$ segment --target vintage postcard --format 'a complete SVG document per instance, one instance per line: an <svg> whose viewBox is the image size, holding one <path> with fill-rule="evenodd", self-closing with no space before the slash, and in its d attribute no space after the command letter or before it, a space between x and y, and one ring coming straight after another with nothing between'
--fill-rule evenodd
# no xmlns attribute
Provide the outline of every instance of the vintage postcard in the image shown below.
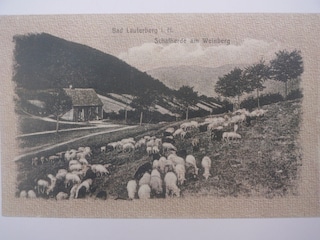
<svg viewBox="0 0 320 240"><path fill-rule="evenodd" d="M0 20L1 100L1 123L2 212L3 216L115 218L224 218L263 217L307 217L320 216L319 135L319 95L318 91L320 20L319 14L111 14L98 15L1 16Z"/></svg>

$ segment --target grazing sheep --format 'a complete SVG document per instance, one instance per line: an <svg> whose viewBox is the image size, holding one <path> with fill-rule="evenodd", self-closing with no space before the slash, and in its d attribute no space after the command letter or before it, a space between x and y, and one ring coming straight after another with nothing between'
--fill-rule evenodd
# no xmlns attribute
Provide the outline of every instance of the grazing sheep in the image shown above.
<svg viewBox="0 0 320 240"><path fill-rule="evenodd" d="M91 170L98 176L100 176L100 177L104 175L109 174L109 172L103 165L99 164L95 164L91 166Z"/></svg>
<svg viewBox="0 0 320 240"><path fill-rule="evenodd" d="M210 176L211 176L210 172L211 166L211 160L208 156L204 156L206 157L203 157L201 164L204 169L204 171L203 175L206 179L206 181L209 177Z"/></svg>
<svg viewBox="0 0 320 240"><path fill-rule="evenodd" d="M134 144L133 144L130 142L123 144L122 148L123 150L123 152L125 152L129 153L134 152L135 149Z"/></svg>
<svg viewBox="0 0 320 240"><path fill-rule="evenodd" d="M165 169L165 167L167 159L164 157L160 157L160 159L158 161L158 167L161 173L164 173Z"/></svg>
<svg viewBox="0 0 320 240"><path fill-rule="evenodd" d="M74 164L69 167L69 171L71 172L74 171L78 171L82 170L82 166L79 162L78 164Z"/></svg>
<svg viewBox="0 0 320 240"><path fill-rule="evenodd" d="M150 198L151 190L150 186L148 184L144 184L140 186L138 191L138 195L139 199L148 199Z"/></svg>
<svg viewBox="0 0 320 240"><path fill-rule="evenodd" d="M173 162L169 159L166 159L165 161L165 165L164 172L162 173L167 173L169 171L173 171L174 170L174 166Z"/></svg>
<svg viewBox="0 0 320 240"><path fill-rule="evenodd" d="M177 177L173 172L170 172L166 173L164 180L166 188L166 197L171 196L177 195L175 196L180 197L180 190L177 186Z"/></svg>
<svg viewBox="0 0 320 240"><path fill-rule="evenodd" d="M165 130L166 133L170 133L172 135L174 132L175 131L173 127L170 127Z"/></svg>
<svg viewBox="0 0 320 240"><path fill-rule="evenodd" d="M50 179L50 183L49 187L48 187L46 192L48 196L51 192L53 192L54 189L56 185L56 181L57 181L56 177L51 174L49 174L46 176Z"/></svg>
<svg viewBox="0 0 320 240"><path fill-rule="evenodd" d="M33 157L31 160L32 167L33 166L37 166L39 161L38 157Z"/></svg>
<svg viewBox="0 0 320 240"><path fill-rule="evenodd" d="M68 199L68 194L64 192L59 192L56 196L56 200L64 200Z"/></svg>
<svg viewBox="0 0 320 240"><path fill-rule="evenodd" d="M163 152L172 151L170 150L177 151L177 148L170 143L165 142L162 144Z"/></svg>
<svg viewBox="0 0 320 240"><path fill-rule="evenodd" d="M191 144L193 148L193 151L199 151L200 141L198 137L196 137L191 140Z"/></svg>
<svg viewBox="0 0 320 240"><path fill-rule="evenodd" d="M177 176L178 182L179 185L183 185L184 181L186 180L185 178L186 168L185 170L185 165L181 164L177 164L174 169Z"/></svg>
<svg viewBox="0 0 320 240"><path fill-rule="evenodd" d="M65 177L67 173L67 170L65 169L59 169L55 177L56 177L57 180L63 180Z"/></svg>
<svg viewBox="0 0 320 240"><path fill-rule="evenodd" d="M152 164L152 168L154 169L158 169L159 167L159 160L154 160Z"/></svg>
<svg viewBox="0 0 320 240"><path fill-rule="evenodd" d="M152 153L155 154L159 153L160 151L158 146L153 146L152 149Z"/></svg>
<svg viewBox="0 0 320 240"><path fill-rule="evenodd" d="M106 146L102 146L101 145L100 150L101 153L106 152L106 148L107 150Z"/></svg>
<svg viewBox="0 0 320 240"><path fill-rule="evenodd" d="M81 158L80 157L79 162L84 165L88 165L89 164L87 160L85 158Z"/></svg>
<svg viewBox="0 0 320 240"><path fill-rule="evenodd" d="M146 149L146 151L150 157L151 153L152 155L152 147L148 146Z"/></svg>
<svg viewBox="0 0 320 240"><path fill-rule="evenodd" d="M141 179L139 181L139 186L143 185L144 184L149 184L150 183L150 179L151 177L150 173L146 172L145 172Z"/></svg>
<svg viewBox="0 0 320 240"><path fill-rule="evenodd" d="M45 180L41 179L40 178L37 182L38 193L40 194L41 193L43 194L49 186L49 182Z"/></svg>
<svg viewBox="0 0 320 240"><path fill-rule="evenodd" d="M159 171L156 169L154 169L153 171L152 169L150 181L150 185L152 193L155 193L153 194L158 195L162 193L163 192L162 183L161 177Z"/></svg>
<svg viewBox="0 0 320 240"><path fill-rule="evenodd" d="M65 185L66 189L68 187L70 183L75 184L79 184L81 181L80 177L77 175L73 173L67 173L65 177Z"/></svg>
<svg viewBox="0 0 320 240"><path fill-rule="evenodd" d="M89 192L90 186L92 185L93 181L92 179L87 179L81 183L78 187L76 193L75 198L78 198L80 189L83 187L86 189L86 192Z"/></svg>
<svg viewBox="0 0 320 240"><path fill-rule="evenodd" d="M185 161L182 157L176 156L175 156L171 158L168 157L168 159L170 159L173 163L175 167L177 164L185 165Z"/></svg>
<svg viewBox="0 0 320 240"><path fill-rule="evenodd" d="M128 180L127 186L128 198L129 200L133 200L135 197L135 195L137 191L137 184L136 180L130 180L129 182Z"/></svg>
<svg viewBox="0 0 320 240"><path fill-rule="evenodd" d="M70 160L69 163L69 167L73 165L79 164L81 163L77 160Z"/></svg>
<svg viewBox="0 0 320 240"><path fill-rule="evenodd" d="M55 155L51 155L53 156L49 156L48 161L49 159L50 163L54 163L55 162L60 161L60 157Z"/></svg>
<svg viewBox="0 0 320 240"><path fill-rule="evenodd" d="M27 192L24 190L22 190L19 195L20 198L26 198L27 196Z"/></svg>
<svg viewBox="0 0 320 240"><path fill-rule="evenodd" d="M27 194L28 198L37 198L36 194L33 190L29 190Z"/></svg>
<svg viewBox="0 0 320 240"><path fill-rule="evenodd" d="M187 155L186 158L186 164L189 164L195 168L195 174L198 175L198 169L196 164L196 160L194 156L192 155Z"/></svg>
<svg viewBox="0 0 320 240"><path fill-rule="evenodd" d="M48 159L43 156L41 156L40 160L43 165L44 163L44 162L48 160Z"/></svg>
<svg viewBox="0 0 320 240"><path fill-rule="evenodd" d="M153 171L152 170L152 166L150 162L146 162L148 163L144 163L143 165L139 166L134 175L134 179L138 180L142 179L141 178L144 174L144 173Z"/></svg>
<svg viewBox="0 0 320 240"><path fill-rule="evenodd" d="M76 195L77 190L80 184L79 183L74 185L73 186L70 191L70 194L69 199L74 199Z"/></svg>
<svg viewBox="0 0 320 240"><path fill-rule="evenodd" d="M233 132L224 132L222 136L223 140L227 142L231 141L229 140L241 139L241 135L237 133Z"/></svg>

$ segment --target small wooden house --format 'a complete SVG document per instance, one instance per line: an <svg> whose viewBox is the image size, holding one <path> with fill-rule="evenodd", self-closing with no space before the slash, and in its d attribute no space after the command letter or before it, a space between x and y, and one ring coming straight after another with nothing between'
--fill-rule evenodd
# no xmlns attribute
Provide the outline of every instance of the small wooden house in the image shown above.
<svg viewBox="0 0 320 240"><path fill-rule="evenodd" d="M73 115L73 121L78 122L83 121L87 121L98 120L103 118L103 104L102 102L96 93L94 89L88 88L65 88L64 90L68 96L70 96L72 101Z"/></svg>

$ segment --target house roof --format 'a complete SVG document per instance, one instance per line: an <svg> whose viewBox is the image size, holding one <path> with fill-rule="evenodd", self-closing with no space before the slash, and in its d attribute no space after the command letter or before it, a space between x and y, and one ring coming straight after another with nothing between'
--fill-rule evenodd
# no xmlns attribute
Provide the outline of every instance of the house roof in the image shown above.
<svg viewBox="0 0 320 240"><path fill-rule="evenodd" d="M73 89L69 88L65 88L64 91L65 91L67 95L71 97L73 106L102 106L103 104L99 97L97 95L94 89L88 88L75 88Z"/></svg>

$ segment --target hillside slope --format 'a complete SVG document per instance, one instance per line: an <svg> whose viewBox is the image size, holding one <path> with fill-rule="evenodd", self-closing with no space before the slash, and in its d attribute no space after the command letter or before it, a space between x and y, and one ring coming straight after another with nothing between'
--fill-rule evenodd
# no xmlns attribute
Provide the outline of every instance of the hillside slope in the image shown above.
<svg viewBox="0 0 320 240"><path fill-rule="evenodd" d="M212 141L208 132L194 131L191 138L181 139L175 137L175 145L178 150L185 150L187 154L195 155L197 165L200 169L198 179L189 179L180 187L182 196L186 198L192 196L231 197L261 197L270 198L277 197L294 196L299 194L300 173L303 162L299 136L301 121L301 100L295 100L276 103L263 107L267 112L264 117L252 122L251 126L240 125L238 132L242 137L240 141L225 142L221 141ZM172 126L177 128L182 122L169 125L158 125L152 130L147 130L136 132L129 131L118 136L114 135L102 141L100 137L88 139L81 144L89 144L93 151L93 156L87 160L92 164L114 164L109 176L98 177L94 180L92 196L102 190L107 191L108 201L119 197L125 199L127 198L126 183L132 179L135 172L140 165L152 161L152 156L148 156L144 148L138 148L133 153L117 152L101 152L100 147L111 141L116 141L126 137L133 137L137 140L146 135L161 137L167 127ZM31 161L18 161L18 168L20 173L17 180L19 191L27 188L32 188L36 179L46 178L45 174L50 173L55 174L60 168L68 168L68 162L45 163L38 166L31 166ZM205 156L209 156L213 162L210 171L211 175L207 181L202 176L203 170L201 166L201 159ZM200 141L199 151L194 151L191 144L192 137L198 137ZM61 187L55 191L71 191L65 188L62 181ZM67 150L70 145L58 150ZM205 119L198 118L199 123ZM225 130L231 131L233 126Z"/></svg>
<svg viewBox="0 0 320 240"><path fill-rule="evenodd" d="M15 47L14 53L15 61L15 71L13 79L17 84L17 87L36 90L39 89L64 88L70 85L76 88L94 88L98 93L103 94L107 92L129 93L137 95L147 89L154 90L158 92L170 92L169 88L159 81L129 65L121 60L111 55L84 45L62 39L45 33L40 34L18 35L14 37ZM144 86L143 90L140 86Z"/></svg>

